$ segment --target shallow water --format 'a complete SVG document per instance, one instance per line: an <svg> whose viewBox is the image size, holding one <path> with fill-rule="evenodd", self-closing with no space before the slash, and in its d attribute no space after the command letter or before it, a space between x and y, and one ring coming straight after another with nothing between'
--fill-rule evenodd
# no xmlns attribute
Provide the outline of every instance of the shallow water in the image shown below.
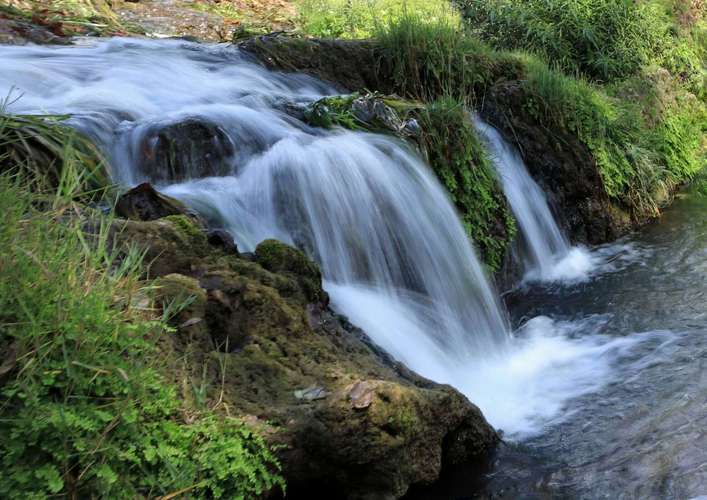
<svg viewBox="0 0 707 500"><path fill-rule="evenodd" d="M146 130L195 116L216 123L238 147L231 160L229 175L188 181L159 186L230 230L242 250L252 250L261 239L274 237L299 246L321 264L334 308L364 329L373 340L421 374L453 385L478 404L493 425L503 430L510 444L499 453L499 466L484 488L489 492L538 490L553 495L627 497L634 495L693 496L705 489L705 304L707 292L704 201L682 200L663 220L632 239L591 251L600 260L583 282L524 286L507 297L515 329L485 276L447 196L420 157L402 143L382 135L312 129L286 111L334 91L310 77L270 72L250 62L233 48L202 46L181 41L107 40L80 47L0 47L0 93L21 95L9 111L29 113L72 113L71 124L89 134L111 158L114 180L128 186L149 178L139 163ZM449 481L435 495L451 484L461 496L474 493L468 482Z"/></svg>

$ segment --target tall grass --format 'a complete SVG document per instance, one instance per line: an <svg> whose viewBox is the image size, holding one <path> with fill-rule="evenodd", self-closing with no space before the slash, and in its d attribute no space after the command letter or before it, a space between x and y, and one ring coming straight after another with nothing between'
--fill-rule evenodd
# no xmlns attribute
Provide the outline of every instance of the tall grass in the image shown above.
<svg viewBox="0 0 707 500"><path fill-rule="evenodd" d="M445 0L297 0L297 28L307 35L324 38L353 38L364 39L373 37L385 23L393 22L408 15L414 15L433 23L441 21L457 25L461 22L457 11Z"/></svg>
<svg viewBox="0 0 707 500"><path fill-rule="evenodd" d="M700 24L703 14L685 1L665 0L579 0L570 2L562 0L457 0L470 28L495 48L530 51L557 65L570 75L579 72L596 81L609 82L636 75L647 65L657 62L683 81L686 88L699 95L703 90L705 61L701 60L699 42L689 31L679 29L679 18L690 19L691 28ZM694 1L703 5L702 0Z"/></svg>
<svg viewBox="0 0 707 500"><path fill-rule="evenodd" d="M88 139L61 122L67 117L49 116L12 115L3 111L4 106L0 105L0 172L7 172L21 176L25 181L31 184L30 188L36 192L45 191L50 188L87 197L100 197L109 184L109 175L107 164L98 150ZM68 186L69 181L74 185Z"/></svg>
<svg viewBox="0 0 707 500"><path fill-rule="evenodd" d="M407 15L383 27L378 34L383 53L383 64L390 69L399 92L428 101L447 94L472 106L481 106L490 87L504 80L510 80L521 89L524 97L522 108L507 111L527 115L527 119L548 130L573 134L588 147L596 161L608 194L623 203L638 215L656 213L660 195L676 184L689 181L704 164L704 146L699 138L704 137L705 106L669 78L655 79L647 71L632 79L647 83L639 93L622 94L612 87L602 87L581 76L569 76L532 55L491 49L469 32L446 22L428 23L415 16ZM646 109L660 109L652 118L646 115Z"/></svg>
<svg viewBox="0 0 707 500"><path fill-rule="evenodd" d="M503 78L514 79L520 76L522 69L518 58L513 55L494 51L474 37L467 36L458 23L448 19L429 20L415 13L406 13L398 18L380 26L376 33L376 37L381 47L385 65L392 74L396 87L403 93L420 99L429 100L445 95L465 101L480 99L490 84Z"/></svg>

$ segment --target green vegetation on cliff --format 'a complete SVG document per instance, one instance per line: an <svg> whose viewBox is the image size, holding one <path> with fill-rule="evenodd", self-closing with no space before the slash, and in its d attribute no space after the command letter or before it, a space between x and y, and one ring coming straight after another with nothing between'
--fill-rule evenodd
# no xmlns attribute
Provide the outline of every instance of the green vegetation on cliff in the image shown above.
<svg viewBox="0 0 707 500"><path fill-rule="evenodd" d="M683 0L640 1L630 0L584 0L569 2L562 0L527 0L520 2L509 0L459 0L459 4L471 31L496 48L529 51L537 54L570 74L579 72L595 80L610 82L638 74L646 66L657 63L669 70L693 92L702 92L704 83L704 46L699 47L699 36L704 37L703 0Z"/></svg>
<svg viewBox="0 0 707 500"><path fill-rule="evenodd" d="M423 108L419 115L423 131L422 140L430 165L447 190L458 209L465 228L476 244L489 268L493 271L499 270L516 230L515 222L511 214L497 180L490 160L468 117L468 111L463 104L447 96L435 101Z"/></svg>
<svg viewBox="0 0 707 500"><path fill-rule="evenodd" d="M689 91L690 86L664 68L646 67L630 78L603 87L579 77L568 76L534 56L492 49L469 32L449 22L432 23L410 14L388 25L378 33L385 64L390 70L397 89L407 95L429 100L444 95L451 95L481 109L491 88L505 82L513 82L524 96L519 108L506 103L505 113L519 115L545 129L575 135L590 150L603 179L607 194L625 207L637 218L655 214L659 205L671 188L689 180L705 165L705 104Z"/></svg>

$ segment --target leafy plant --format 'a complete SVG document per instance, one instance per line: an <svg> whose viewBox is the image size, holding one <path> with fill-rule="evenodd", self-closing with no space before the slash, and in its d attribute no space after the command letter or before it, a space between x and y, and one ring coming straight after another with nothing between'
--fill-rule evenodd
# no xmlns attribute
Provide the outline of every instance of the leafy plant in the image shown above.
<svg viewBox="0 0 707 500"><path fill-rule="evenodd" d="M275 487L284 487L275 456L263 439L239 420L217 414L212 409L183 407L171 368L178 363L170 355L168 317L151 306L151 284L138 281L142 271L142 256L137 250L117 251L109 245L111 220L66 198L58 197L50 204L36 202L40 195L30 194L25 176L0 175L0 397L0 498L46 498L59 495L80 498L126 498L187 495L202 498L251 498ZM59 185L76 186L71 169L61 169Z"/></svg>

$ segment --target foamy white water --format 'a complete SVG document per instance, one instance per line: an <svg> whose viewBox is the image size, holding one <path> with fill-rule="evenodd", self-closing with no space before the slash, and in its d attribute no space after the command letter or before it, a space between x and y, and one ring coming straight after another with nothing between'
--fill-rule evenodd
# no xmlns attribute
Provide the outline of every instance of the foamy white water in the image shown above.
<svg viewBox="0 0 707 500"><path fill-rule="evenodd" d="M23 97L11 105L11 112L72 114L69 123L91 136L110 157L115 180L127 186L152 178L142 163L148 131L191 118L217 125L234 145L227 176L200 179L198 170L191 169L192 180L159 186L167 193L187 202L213 223L231 231L241 250L253 250L262 239L273 237L298 246L320 263L335 308L364 330L379 345L423 376L454 385L480 406L491 422L514 436L530 435L560 416L568 400L596 389L611 379L613 353L619 353L628 343L595 336L581 340L572 339L572 328L541 317L532 321L513 339L505 313L443 188L418 155L391 137L340 130L328 131L311 128L284 111L334 92L332 88L312 78L269 71L253 63L235 49L170 40L155 41L115 39L77 47L0 47L0 92L20 91ZM542 278L584 274L580 259L567 253L569 261L561 266L555 259ZM554 235L537 259L556 255L563 236Z"/></svg>

